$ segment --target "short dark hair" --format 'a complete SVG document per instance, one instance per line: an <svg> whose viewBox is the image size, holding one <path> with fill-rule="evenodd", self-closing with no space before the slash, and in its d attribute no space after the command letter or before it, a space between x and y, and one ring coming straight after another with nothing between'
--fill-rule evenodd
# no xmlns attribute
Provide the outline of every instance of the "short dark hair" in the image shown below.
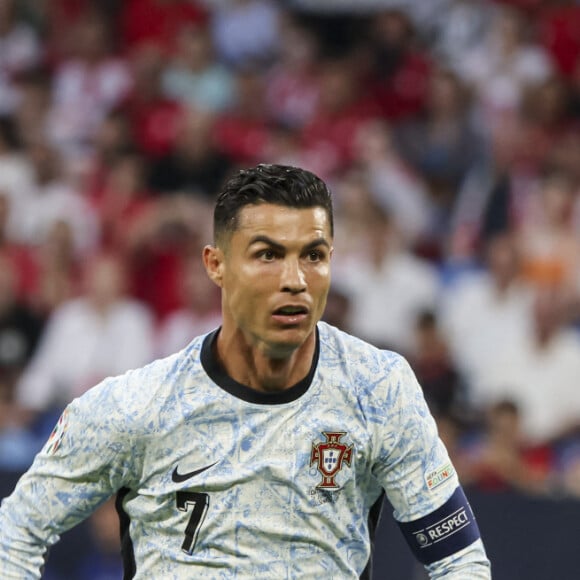
<svg viewBox="0 0 580 580"><path fill-rule="evenodd" d="M325 209L328 217L331 236L334 232L332 199L330 190L323 180L310 171L297 167L275 164L260 164L254 167L240 170L226 182L217 198L214 211L214 242L218 245L225 235L237 230L239 212L245 206L265 203L297 208L321 207Z"/></svg>

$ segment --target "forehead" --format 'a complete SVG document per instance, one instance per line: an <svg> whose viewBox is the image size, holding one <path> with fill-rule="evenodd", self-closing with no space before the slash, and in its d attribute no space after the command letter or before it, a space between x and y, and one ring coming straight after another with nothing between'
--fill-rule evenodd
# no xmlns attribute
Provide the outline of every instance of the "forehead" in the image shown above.
<svg viewBox="0 0 580 580"><path fill-rule="evenodd" d="M329 218L326 210L319 206L303 208L297 208L272 204L259 204L255 205L248 205L241 209L238 218L238 226L234 235L238 233L245 236L251 236L263 234L277 240L315 236L330 239L330 227Z"/></svg>

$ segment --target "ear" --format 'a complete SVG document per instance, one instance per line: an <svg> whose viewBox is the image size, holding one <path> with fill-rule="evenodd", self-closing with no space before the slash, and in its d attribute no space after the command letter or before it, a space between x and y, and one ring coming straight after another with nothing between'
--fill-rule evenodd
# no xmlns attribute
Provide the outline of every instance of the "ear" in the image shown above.
<svg viewBox="0 0 580 580"><path fill-rule="evenodd" d="M209 277L217 286L221 288L222 284L224 264L224 255L222 250L216 247L207 244L203 249L202 258L206 271Z"/></svg>

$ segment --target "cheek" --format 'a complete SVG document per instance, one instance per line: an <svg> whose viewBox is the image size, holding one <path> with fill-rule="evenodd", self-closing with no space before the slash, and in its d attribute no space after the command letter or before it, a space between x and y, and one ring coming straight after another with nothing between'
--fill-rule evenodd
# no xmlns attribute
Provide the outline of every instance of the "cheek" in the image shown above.
<svg viewBox="0 0 580 580"><path fill-rule="evenodd" d="M331 280L330 271L329 267L325 266L318 269L310 276L309 283L312 292L323 297L327 296L330 286Z"/></svg>
<svg viewBox="0 0 580 580"><path fill-rule="evenodd" d="M234 283L243 288L248 292L255 295L268 293L277 288L280 277L280 268L275 264L267 264L253 263L239 269Z"/></svg>
<svg viewBox="0 0 580 580"><path fill-rule="evenodd" d="M235 305L238 310L247 310L257 305L264 304L265 300L264 297L271 293L274 282L274 277L270 271L250 266L237 269L234 273L230 273L227 279L225 287L230 298L229 302Z"/></svg>

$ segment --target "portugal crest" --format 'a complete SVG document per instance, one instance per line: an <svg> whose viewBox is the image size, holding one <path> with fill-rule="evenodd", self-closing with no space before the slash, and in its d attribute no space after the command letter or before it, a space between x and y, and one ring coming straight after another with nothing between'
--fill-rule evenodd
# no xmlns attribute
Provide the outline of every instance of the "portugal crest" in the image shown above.
<svg viewBox="0 0 580 580"><path fill-rule="evenodd" d="M341 442L341 439L347 432L321 432L326 440L321 443L313 443L312 447L310 465L316 464L318 470L322 476L322 482L315 487L319 489L334 490L339 488L335 481L335 477L345 464L350 467L352 458L353 449L353 445L348 446Z"/></svg>

